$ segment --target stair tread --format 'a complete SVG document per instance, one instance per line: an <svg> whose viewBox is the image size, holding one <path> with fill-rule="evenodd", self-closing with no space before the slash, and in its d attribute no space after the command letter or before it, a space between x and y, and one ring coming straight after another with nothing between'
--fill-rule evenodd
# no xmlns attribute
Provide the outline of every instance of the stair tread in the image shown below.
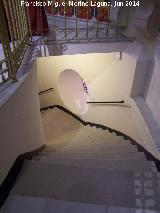
<svg viewBox="0 0 160 213"><path fill-rule="evenodd" d="M10 195L5 205L2 213L50 213L68 213L66 212L75 213L82 213L82 212L86 213L90 212L97 213L106 213L106 206L104 205L99 205L86 203L74 202L62 200L51 199L36 197L29 196L15 195Z"/></svg>
<svg viewBox="0 0 160 213"><path fill-rule="evenodd" d="M111 153L124 152L122 153L129 152L136 152L138 151L136 146L132 146L112 147L92 147L94 146L83 147L79 148L79 147L72 148L65 146L67 147L62 148L59 152L64 153L71 152L69 153L77 152L94 153L100 153L98 152L105 153ZM44 150L42 153L42 154L45 153L47 154L48 152Z"/></svg>
<svg viewBox="0 0 160 213"><path fill-rule="evenodd" d="M5 204L4 208L0 210L1 213L29 213L27 212L34 213L36 212L41 213L53 213L54 210L54 213L83 213L81 212L88 213L90 212L95 213L127 213L144 212L144 211L148 213L160 213L160 211L156 211L145 208L131 208L115 206L98 205L94 204L87 203L71 202L73 201L60 200L43 198L27 196L17 195L10 195L6 204Z"/></svg>
<svg viewBox="0 0 160 213"><path fill-rule="evenodd" d="M81 137L81 140L80 140L76 138L77 139L73 139L75 140L73 141L69 144L74 144L78 145L83 144L81 145L90 144L120 144L118 145L123 144L127 144L127 141L123 141L125 140L120 138L113 139L115 138L111 138L107 140L108 139L103 139L99 138L96 140L91 140L88 138L83 138L83 141ZM129 144L130 146L130 143Z"/></svg>
<svg viewBox="0 0 160 213"><path fill-rule="evenodd" d="M89 164L91 162L96 164L96 161L99 165L102 162L113 160L111 161L125 161L125 160L134 162L141 161L145 162L146 161L142 158L140 159L128 158L130 159L123 158L119 159L121 158L98 158L100 159L94 158L80 158L76 157L78 158L73 157L75 158L59 157L61 158L57 157L52 158L54 157L51 158L45 157L42 158L42 157L36 160L39 160L37 161L50 162L60 162L65 164L67 162L71 162L76 161L73 163L82 163Z"/></svg>
<svg viewBox="0 0 160 213"><path fill-rule="evenodd" d="M18 195L10 195L5 203L3 208L2 213L35 213L44 213L44 210L46 202L44 198L39 198L30 196L30 197Z"/></svg>
<svg viewBox="0 0 160 213"><path fill-rule="evenodd" d="M72 153L66 152L68 153L58 152L56 153L51 153L45 158L52 159L57 159L64 158L73 159L74 157L75 161L77 159L120 159L118 160L122 159L126 160L133 159L137 160L137 159L141 160L145 160L146 159L144 153L136 152L138 153L132 152L128 152L124 153L118 152L120 153L100 153L102 152L96 153L87 153L83 152L79 153L74 152Z"/></svg>
<svg viewBox="0 0 160 213"><path fill-rule="evenodd" d="M41 163L56 164L56 165L67 166L84 167L97 168L101 168L113 170L124 170L147 171L152 171L157 172L154 162L147 161L141 161L141 163L139 163L139 160L127 160L129 161L123 160L106 160L99 159L95 160L91 159L87 159L86 161L81 159L76 159L76 162L75 159L54 159L54 161L50 160L49 160L46 158L41 157L41 158L35 160L35 161L39 161Z"/></svg>
<svg viewBox="0 0 160 213"><path fill-rule="evenodd" d="M90 149L92 150L85 148L81 149L66 149L55 152L53 152L53 155L62 154L71 154L72 156L72 153L75 154L73 153L82 154L80 153L84 154L82 153L87 154L87 153L90 154L98 154L102 153L102 155L107 154L105 155L110 154L112 154L110 153L115 154L122 153L122 149L109 149L105 148L101 149ZM129 149L125 149L127 150L123 150L123 154L125 155L125 153L130 152L128 153L132 153L136 155L135 152L135 150ZM52 152L42 152L38 155L41 156L45 156L49 155L48 156L52 154Z"/></svg>
<svg viewBox="0 0 160 213"><path fill-rule="evenodd" d="M92 148L106 147L110 148L108 147L128 147L132 146L131 144L126 141L121 141L123 142L119 141L115 142L116 141L112 142L113 141L108 142L104 141L106 142L90 143L77 143L75 142L71 143L67 143L69 144L65 145L65 148L83 148L92 146ZM56 150L54 148L54 144L50 145L46 145L48 146L43 150L46 151L52 151Z"/></svg>
<svg viewBox="0 0 160 213"><path fill-rule="evenodd" d="M160 205L159 200L160 190L157 186L158 177L157 173L149 171L132 171L110 170L98 168L84 168L69 166L56 166L52 164L40 163L41 162L36 163L30 162L28 166L26 164L12 191L12 195L14 193L23 195L53 198L74 201L91 203L115 206L121 206L125 207L134 208L138 206L135 202L135 188L145 186L146 193L152 193L152 200L154 201L154 209L160 209ZM147 181L151 179L152 189L151 187L152 192L148 189L150 182ZM144 199L144 192L137 197Z"/></svg>
<svg viewBox="0 0 160 213"><path fill-rule="evenodd" d="M26 213L30 212L31 213L36 213L34 212L43 213L53 213L54 210L54 213L83 213L81 212L88 213L90 212L95 213L127 213L144 212L144 211L148 213L160 213L160 211L151 210L148 208L131 208L115 206L98 205L89 203L74 202L65 200L60 200L45 198L33 197L29 196L15 195L10 195L5 205L0 211L2 213L22 213L20 212Z"/></svg>
<svg viewBox="0 0 160 213"><path fill-rule="evenodd" d="M138 208L133 208L119 207L108 207L107 209L107 213L160 213L160 211L155 211L154 209L150 209L142 206L141 208L139 207L140 208L136 207Z"/></svg>

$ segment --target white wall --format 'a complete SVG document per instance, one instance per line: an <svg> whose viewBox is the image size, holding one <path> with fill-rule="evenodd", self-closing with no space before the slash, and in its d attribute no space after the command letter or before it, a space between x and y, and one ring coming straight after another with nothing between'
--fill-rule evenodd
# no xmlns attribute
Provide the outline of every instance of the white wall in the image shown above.
<svg viewBox="0 0 160 213"><path fill-rule="evenodd" d="M160 44L157 48L157 49L154 56L154 66L152 71L152 75L150 83L146 97L146 101L152 112L154 117L157 122L160 128Z"/></svg>
<svg viewBox="0 0 160 213"><path fill-rule="evenodd" d="M44 138L41 120L39 101L37 93L37 82L36 67L36 63L33 67L31 72L21 79L15 84L10 85L5 91L4 97L1 96L0 101L5 100L5 96L13 92L13 95L9 98L7 102L3 103L0 108L0 168L0 183L1 183L16 159L18 155L26 152L35 150L45 143Z"/></svg>

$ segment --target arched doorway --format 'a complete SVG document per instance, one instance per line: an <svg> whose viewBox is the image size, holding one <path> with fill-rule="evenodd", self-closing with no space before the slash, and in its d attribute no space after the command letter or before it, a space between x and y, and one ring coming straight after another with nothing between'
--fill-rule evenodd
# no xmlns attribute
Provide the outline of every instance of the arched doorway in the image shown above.
<svg viewBox="0 0 160 213"><path fill-rule="evenodd" d="M71 69L66 69L68 70L64 70L60 75L58 81L58 90L60 97L62 100L65 106L74 113L80 115L81 115L85 114L88 110L88 106L87 101L89 101L89 96L84 87L84 81L79 74L75 71Z"/></svg>

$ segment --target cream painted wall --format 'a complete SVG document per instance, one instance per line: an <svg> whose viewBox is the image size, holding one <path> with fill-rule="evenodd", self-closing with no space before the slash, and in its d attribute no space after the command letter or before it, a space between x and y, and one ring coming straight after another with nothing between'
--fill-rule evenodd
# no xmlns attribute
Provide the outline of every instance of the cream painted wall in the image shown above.
<svg viewBox="0 0 160 213"><path fill-rule="evenodd" d="M37 93L37 82L36 67L36 63L33 67L31 72L24 77L19 80L14 86L16 88L12 96L8 100L7 102L3 104L0 108L0 168L0 183L1 183L16 159L18 155L26 152L35 150L45 143L44 138L41 119L39 101ZM5 91L6 94L11 92L9 86ZM15 85L18 84L18 86Z"/></svg>

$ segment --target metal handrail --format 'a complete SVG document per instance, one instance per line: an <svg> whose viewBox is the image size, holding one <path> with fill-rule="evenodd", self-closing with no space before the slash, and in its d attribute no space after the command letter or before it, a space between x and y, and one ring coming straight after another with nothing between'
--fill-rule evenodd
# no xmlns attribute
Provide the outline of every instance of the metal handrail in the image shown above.
<svg viewBox="0 0 160 213"><path fill-rule="evenodd" d="M25 54L28 46L28 42L30 39L30 31L27 14L26 9L20 5L20 1L14 0L1 0L0 3L0 12L1 16L0 21L0 41L2 46L2 50L4 53L4 59L0 60L0 76L1 78L0 85L5 83L6 81L11 80L16 81L16 76ZM2 64L5 69L3 68L2 70ZM6 73L5 77L4 73Z"/></svg>
<svg viewBox="0 0 160 213"><path fill-rule="evenodd" d="M106 28L104 27L99 27L99 37L96 37L96 35L93 35L92 37L84 35L81 35L81 32L86 31L86 28L82 27L76 29L74 28L66 28L68 29L62 28L50 29L50 31L52 31L55 33L53 37L53 38L48 37L50 38L45 37L45 39L42 38L42 41L43 40L41 44L45 44L49 43L52 44L55 42L68 42L66 43L86 41L87 42L131 42L135 41L135 38L133 37L129 37L121 36L121 33L117 34L119 35L116 34L117 30L117 27L115 26L108 26L108 31L107 35L101 35L100 32L106 31ZM114 29L115 31L114 36L109 36L109 31L111 30ZM71 37L73 38L68 37L68 36L72 31L75 34ZM96 32L96 27L90 27L89 30L95 30ZM119 27L118 28L119 31L124 30ZM76 36L76 33L80 34L80 36Z"/></svg>
<svg viewBox="0 0 160 213"><path fill-rule="evenodd" d="M101 101L97 102L85 102L88 104L122 104L126 102L123 100L121 101L103 101L99 102Z"/></svg>
<svg viewBox="0 0 160 213"><path fill-rule="evenodd" d="M39 95L47 93L52 91L56 91L52 88L49 88L49 89L41 91L38 93Z"/></svg>

